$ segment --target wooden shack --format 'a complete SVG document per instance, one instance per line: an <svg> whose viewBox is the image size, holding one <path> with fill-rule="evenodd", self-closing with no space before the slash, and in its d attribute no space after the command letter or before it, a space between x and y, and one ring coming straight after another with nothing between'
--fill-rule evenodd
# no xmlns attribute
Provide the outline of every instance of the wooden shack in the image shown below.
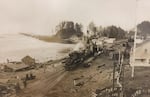
<svg viewBox="0 0 150 97"><path fill-rule="evenodd" d="M6 63L8 64L4 64L4 70L2 71L7 72L14 72L28 70L30 67L29 66L22 63L20 64Z"/></svg>

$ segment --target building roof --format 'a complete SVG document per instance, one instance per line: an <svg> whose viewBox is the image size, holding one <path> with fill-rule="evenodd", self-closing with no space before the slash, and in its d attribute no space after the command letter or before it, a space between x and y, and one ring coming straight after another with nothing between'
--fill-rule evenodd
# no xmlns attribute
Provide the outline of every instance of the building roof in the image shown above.
<svg viewBox="0 0 150 97"><path fill-rule="evenodd" d="M8 64L3 64L6 66L13 69L15 71L20 69L27 68L29 66L22 63L20 64L6 63Z"/></svg>

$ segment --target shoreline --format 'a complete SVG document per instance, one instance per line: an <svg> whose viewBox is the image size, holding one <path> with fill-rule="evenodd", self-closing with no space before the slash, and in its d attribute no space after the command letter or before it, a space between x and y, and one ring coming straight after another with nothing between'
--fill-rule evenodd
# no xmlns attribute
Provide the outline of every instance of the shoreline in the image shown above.
<svg viewBox="0 0 150 97"><path fill-rule="evenodd" d="M1 49L0 54L1 52L0 59L0 63L6 63L8 58L11 61L20 61L23 57L28 55L34 58L38 61L42 62L47 61L53 59L51 60L57 59L62 57L60 56L64 56L65 53L69 53L67 51L74 48L75 44L66 44L60 43L46 42L39 40L36 39L31 37L27 37L22 35L16 34L18 35L5 36L5 40L3 39L0 40L1 46L2 46ZM12 42L11 43L11 44L8 43Z"/></svg>
<svg viewBox="0 0 150 97"><path fill-rule="evenodd" d="M57 37L56 36L56 35L51 36L45 35L36 35L24 33L20 33L20 34L25 36L34 38L45 42L49 42L58 43L69 44L73 44L77 43L69 39L64 39Z"/></svg>

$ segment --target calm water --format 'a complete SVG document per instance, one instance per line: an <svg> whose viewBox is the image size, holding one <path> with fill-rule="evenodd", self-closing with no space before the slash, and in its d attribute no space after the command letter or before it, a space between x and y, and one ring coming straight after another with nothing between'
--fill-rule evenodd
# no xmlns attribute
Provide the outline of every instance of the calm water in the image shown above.
<svg viewBox="0 0 150 97"><path fill-rule="evenodd" d="M6 62L6 59L8 59L12 61L20 61L21 59L22 58L27 55L34 57L36 60L41 62L44 61L51 59L59 58L64 56L64 54L60 53L59 53L62 49L67 48L73 48L74 46L75 45L67 44L54 43L50 43L44 42L30 37L22 36L24 35L14 34L4 34L0 35L0 62Z"/></svg>

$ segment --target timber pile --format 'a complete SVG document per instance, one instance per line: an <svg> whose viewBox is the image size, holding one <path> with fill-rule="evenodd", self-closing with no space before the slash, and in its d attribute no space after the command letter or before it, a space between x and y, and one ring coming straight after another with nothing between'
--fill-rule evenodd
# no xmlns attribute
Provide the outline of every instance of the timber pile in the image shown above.
<svg viewBox="0 0 150 97"><path fill-rule="evenodd" d="M69 71L73 70L82 65L85 67L89 67L90 66L90 62L95 59L96 55L95 57L94 55L90 50L88 51L82 50L84 51L79 52L75 51L69 54L69 57L64 60L66 61L62 62L65 64L64 68L65 66L65 70Z"/></svg>

